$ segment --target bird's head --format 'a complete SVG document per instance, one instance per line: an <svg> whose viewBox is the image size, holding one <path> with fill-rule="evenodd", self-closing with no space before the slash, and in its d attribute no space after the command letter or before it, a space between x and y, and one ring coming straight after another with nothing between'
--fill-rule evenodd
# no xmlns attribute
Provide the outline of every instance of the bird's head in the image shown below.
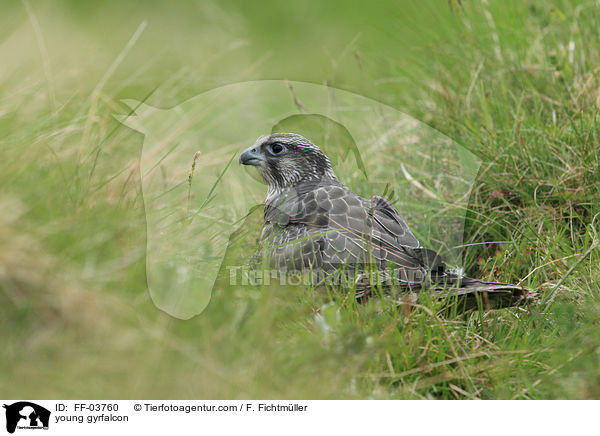
<svg viewBox="0 0 600 436"><path fill-rule="evenodd" d="M268 136L261 136L254 145L246 149L240 156L239 160L240 164L255 166L267 184L270 192L276 192L294 186L300 182L311 180L337 179L333 171L330 161L320 148L301 135L290 133L275 133Z"/></svg>

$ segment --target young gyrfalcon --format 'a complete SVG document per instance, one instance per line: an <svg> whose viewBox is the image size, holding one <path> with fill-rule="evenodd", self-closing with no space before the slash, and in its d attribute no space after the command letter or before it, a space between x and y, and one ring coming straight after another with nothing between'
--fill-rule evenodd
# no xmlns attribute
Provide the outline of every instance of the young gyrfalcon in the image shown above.
<svg viewBox="0 0 600 436"><path fill-rule="evenodd" d="M244 151L238 160L241 164L255 166L266 183L268 188L264 211L264 225L255 259L266 259L273 268L300 271L310 271L324 277L338 277L341 271L351 275L351 280L363 284L356 289L358 297L368 293L373 280L406 288L415 293L425 288L441 291L451 290L459 295L483 293L483 299L494 307L516 304L523 298L523 288L519 286L488 282L458 276L448 271L440 258L431 250L422 247L404 220L389 201L378 195L369 200L358 196L338 180L326 155L318 147L302 136L290 133L277 133L257 139L255 144Z"/></svg>

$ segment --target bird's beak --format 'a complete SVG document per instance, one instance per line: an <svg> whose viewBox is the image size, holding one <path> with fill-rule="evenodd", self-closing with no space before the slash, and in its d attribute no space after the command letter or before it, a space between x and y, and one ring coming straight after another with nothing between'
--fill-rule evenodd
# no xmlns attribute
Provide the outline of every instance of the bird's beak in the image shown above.
<svg viewBox="0 0 600 436"><path fill-rule="evenodd" d="M245 165L251 165L255 166L260 165L261 162L264 161L264 157L256 146L252 146L247 149L241 154L239 159L239 163Z"/></svg>

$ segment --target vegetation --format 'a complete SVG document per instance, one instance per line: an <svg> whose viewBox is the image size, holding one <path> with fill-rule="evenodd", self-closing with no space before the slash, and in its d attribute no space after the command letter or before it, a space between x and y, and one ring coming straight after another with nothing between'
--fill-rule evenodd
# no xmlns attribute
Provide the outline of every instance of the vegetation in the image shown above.
<svg viewBox="0 0 600 436"><path fill-rule="evenodd" d="M262 398L503 399L600 398L600 219L600 136L598 115L600 99L600 8L597 3L560 0L538 2L517 0L386 2L376 5L339 2L243 2L75 1L48 2L25 0L0 6L0 280L0 325L2 336L0 391L6 398ZM128 113L121 99L135 99L166 109L215 86L256 79L284 79L328 84L380 101L423 121L475 153L483 162L469 201L463 253L465 271L472 276L523 284L538 291L536 299L527 307L459 315L445 312L439 303L422 296L410 311L375 300L360 305L335 290L327 294L306 288L216 286L208 309L188 321L175 319L158 310L149 297L146 282L146 226L139 168L143 136L119 123L112 115ZM377 171L394 179L399 170L388 164Z"/></svg>

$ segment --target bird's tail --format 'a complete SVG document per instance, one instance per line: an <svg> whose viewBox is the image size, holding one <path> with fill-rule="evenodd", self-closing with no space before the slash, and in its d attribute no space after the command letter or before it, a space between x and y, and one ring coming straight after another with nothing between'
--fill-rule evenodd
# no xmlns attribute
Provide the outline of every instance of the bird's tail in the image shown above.
<svg viewBox="0 0 600 436"><path fill-rule="evenodd" d="M432 294L441 298L454 298L455 303L466 310L481 307L488 309L497 309L525 304L533 294L531 290L522 286L498 282L490 282L459 276L449 271L441 258L435 251L424 248L417 248L410 251L412 256L426 266L430 273L429 279L426 283Z"/></svg>
<svg viewBox="0 0 600 436"><path fill-rule="evenodd" d="M432 294L449 301L453 301L463 310L470 310L478 307L482 307L487 310L492 309L497 309L514 306L524 305L534 295L531 290L520 285L516 285L499 282L488 282L476 279L465 277L449 276L442 286L435 286Z"/></svg>

